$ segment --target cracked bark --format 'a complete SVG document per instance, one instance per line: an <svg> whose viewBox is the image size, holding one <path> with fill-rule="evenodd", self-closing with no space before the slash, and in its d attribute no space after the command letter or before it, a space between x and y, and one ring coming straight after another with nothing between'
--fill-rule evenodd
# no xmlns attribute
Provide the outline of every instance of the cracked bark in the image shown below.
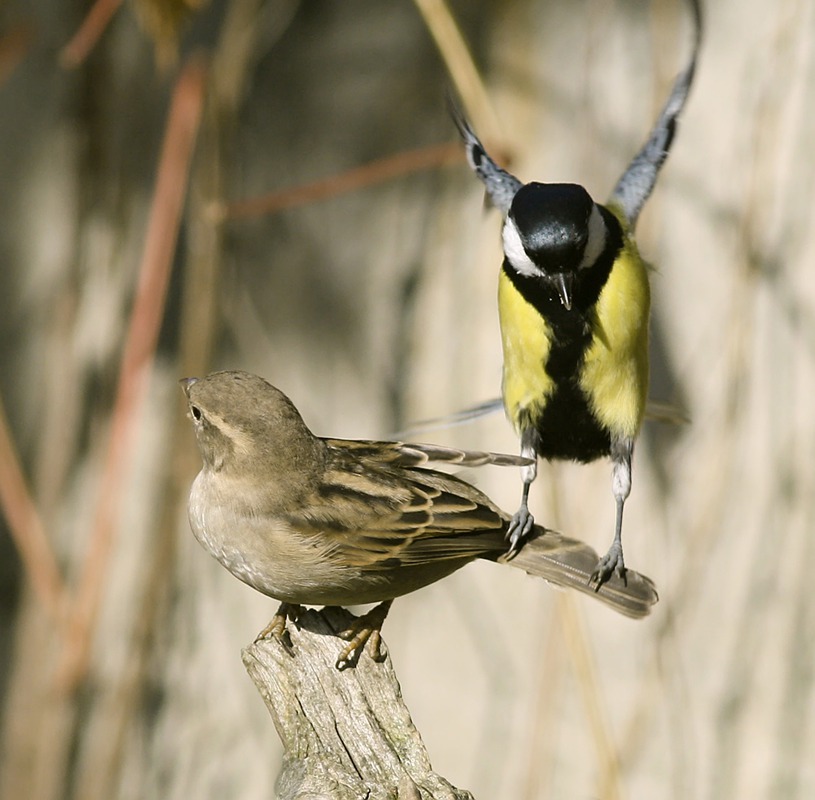
<svg viewBox="0 0 815 800"><path fill-rule="evenodd" d="M401 800L472 800L471 793L456 788L432 770L427 751L405 705L393 666L383 642L384 661L376 663L364 652L355 667L339 671L334 666L343 642L335 633L348 627L354 618L347 610L331 607L320 611L306 610L295 623L289 623L293 656L276 640L261 640L244 649L242 655L245 667L267 705L284 748L283 766L276 785L279 800L336 800L394 798Z"/></svg>

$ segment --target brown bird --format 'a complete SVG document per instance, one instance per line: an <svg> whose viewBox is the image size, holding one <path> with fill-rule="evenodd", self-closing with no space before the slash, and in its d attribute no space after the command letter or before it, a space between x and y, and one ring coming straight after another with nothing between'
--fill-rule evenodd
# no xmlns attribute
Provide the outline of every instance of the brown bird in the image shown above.
<svg viewBox="0 0 815 800"><path fill-rule="evenodd" d="M182 380L203 464L189 494L189 518L193 532L203 547L240 580L283 604L261 636L270 634L284 642L286 618L296 616L299 605L349 605L380 603L341 636L351 640L338 656L338 668L354 663L367 642L372 655L379 658L379 631L393 599L439 580L477 558L505 563L505 538L510 519L481 492L460 478L428 468L432 461L471 467L487 464L519 466L527 462L521 457L419 444L318 438L310 431L290 399L261 378L244 372L230 371ZM658 598L652 581L628 569L626 583L615 576L599 587L588 585L598 554L585 543L536 526L533 536L508 563L558 585L574 588L598 599L628 617L645 617Z"/></svg>

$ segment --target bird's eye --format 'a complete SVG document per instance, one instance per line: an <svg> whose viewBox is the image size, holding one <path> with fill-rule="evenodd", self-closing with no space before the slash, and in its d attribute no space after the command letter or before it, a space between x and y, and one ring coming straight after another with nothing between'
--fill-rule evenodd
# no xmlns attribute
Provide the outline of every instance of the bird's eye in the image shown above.
<svg viewBox="0 0 815 800"><path fill-rule="evenodd" d="M194 405L190 405L190 411L192 416L195 421L200 421L202 417L202 413L200 409Z"/></svg>

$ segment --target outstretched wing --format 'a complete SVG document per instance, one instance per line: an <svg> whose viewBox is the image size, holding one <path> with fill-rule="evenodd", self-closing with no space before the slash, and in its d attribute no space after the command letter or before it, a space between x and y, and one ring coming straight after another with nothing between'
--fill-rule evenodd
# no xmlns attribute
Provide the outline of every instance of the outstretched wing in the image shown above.
<svg viewBox="0 0 815 800"><path fill-rule="evenodd" d="M476 174L484 184L488 195L493 205L500 210L504 216L508 213L513 197L523 184L516 177L499 167L488 154L467 120L453 100L449 99L450 113L464 142L468 162Z"/></svg>
<svg viewBox="0 0 815 800"><path fill-rule="evenodd" d="M329 551L332 562L346 566L350 583L364 572L373 599L404 593L444 576L479 556L495 561L505 561L508 517L477 489L456 477L427 469L400 466L374 447L377 443L335 441L330 447L328 462L315 489L302 505L303 511L289 516L287 523L303 537L313 532L314 546ZM535 536L507 563L558 585L575 588L632 617L645 616L658 598L650 580L628 569L626 583L615 576L598 588L588 582L597 562L597 552L583 542L537 527ZM376 588L376 581L389 586L386 591ZM399 454L398 445L390 453Z"/></svg>
<svg viewBox="0 0 815 800"><path fill-rule="evenodd" d="M644 145L631 162L613 190L609 202L620 208L632 230L645 203L654 188L659 171L666 159L674 137L678 118L685 105L694 76L702 35L702 20L700 0L688 0L693 15L694 39L690 59L684 70L677 76L670 95Z"/></svg>

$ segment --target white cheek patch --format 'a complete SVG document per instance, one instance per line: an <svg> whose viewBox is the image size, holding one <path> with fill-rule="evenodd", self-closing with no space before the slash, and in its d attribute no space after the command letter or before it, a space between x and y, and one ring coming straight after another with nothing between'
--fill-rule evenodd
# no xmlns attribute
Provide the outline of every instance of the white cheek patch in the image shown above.
<svg viewBox="0 0 815 800"><path fill-rule="evenodd" d="M518 230L513 220L507 216L502 234L504 254L514 269L520 274L531 277L537 277L541 275L541 271L532 261L524 250Z"/></svg>
<svg viewBox="0 0 815 800"><path fill-rule="evenodd" d="M593 204L592 210L588 222L588 237L583 257L579 265L579 269L581 269L592 266L601 255L605 247L607 236L607 230L605 222L597 205Z"/></svg>

